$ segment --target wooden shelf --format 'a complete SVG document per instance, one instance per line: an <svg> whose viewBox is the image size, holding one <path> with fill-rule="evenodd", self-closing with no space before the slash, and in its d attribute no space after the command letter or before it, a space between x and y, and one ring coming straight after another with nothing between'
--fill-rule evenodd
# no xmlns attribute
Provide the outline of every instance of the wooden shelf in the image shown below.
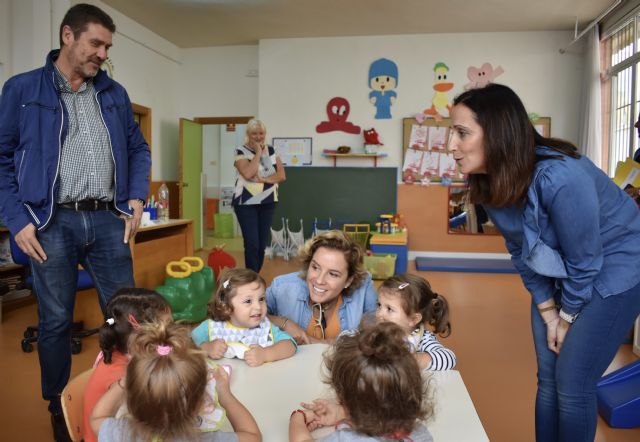
<svg viewBox="0 0 640 442"><path fill-rule="evenodd" d="M338 153L336 151L324 149L321 156L333 158L334 166L335 168L337 165L337 158L372 158L374 161L374 167L377 167L377 159L380 158L386 157L389 155L385 153L368 154L366 153L348 153L344 154Z"/></svg>

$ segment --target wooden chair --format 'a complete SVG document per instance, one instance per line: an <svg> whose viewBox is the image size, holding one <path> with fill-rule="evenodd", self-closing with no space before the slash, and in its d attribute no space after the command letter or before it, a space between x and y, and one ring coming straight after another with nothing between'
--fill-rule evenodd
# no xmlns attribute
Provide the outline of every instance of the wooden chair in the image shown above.
<svg viewBox="0 0 640 442"><path fill-rule="evenodd" d="M83 421L84 405L84 393L89 379L93 371L93 367L81 373L69 381L62 393L61 398L61 403L68 431L72 441L77 442L82 441L84 433Z"/></svg>

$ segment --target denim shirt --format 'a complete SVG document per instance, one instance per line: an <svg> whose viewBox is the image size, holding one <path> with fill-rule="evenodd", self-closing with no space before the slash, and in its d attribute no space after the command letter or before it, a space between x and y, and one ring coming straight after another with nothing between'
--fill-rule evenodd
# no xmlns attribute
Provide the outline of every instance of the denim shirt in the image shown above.
<svg viewBox="0 0 640 442"><path fill-rule="evenodd" d="M295 322L302 328L306 330L312 316L312 310L309 302L310 296L306 281L300 277L298 271L276 277L266 291L266 296L268 312L270 314L286 317ZM377 296L370 274L368 274L363 283L347 296L343 296L343 302L338 311L341 331L357 329L363 314L376 309L377 303Z"/></svg>
<svg viewBox="0 0 640 442"><path fill-rule="evenodd" d="M536 150L537 155L557 155L558 159L549 158L538 160L525 205L500 208L485 206L487 213L504 237L514 265L519 272L527 289L532 293L534 303L539 304L555 295L559 289L561 308L568 313L577 313L591 298L594 290L604 298L627 291L640 282L640 211L631 198L585 156L575 159L539 145Z"/></svg>

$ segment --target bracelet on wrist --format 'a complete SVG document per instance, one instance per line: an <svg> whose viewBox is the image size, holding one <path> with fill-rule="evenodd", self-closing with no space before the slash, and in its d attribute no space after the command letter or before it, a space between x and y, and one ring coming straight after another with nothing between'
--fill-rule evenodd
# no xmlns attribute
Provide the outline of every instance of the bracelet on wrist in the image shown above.
<svg viewBox="0 0 640 442"><path fill-rule="evenodd" d="M557 310L557 308L555 304L553 305L541 308L538 307L539 314L540 313L541 313L553 310Z"/></svg>
<svg viewBox="0 0 640 442"><path fill-rule="evenodd" d="M287 322L288 324L289 318L285 318L281 326L280 325L281 330L285 331L286 326Z"/></svg>
<svg viewBox="0 0 640 442"><path fill-rule="evenodd" d="M293 418L294 415L298 413L302 414L303 420L306 427L308 424L305 412L304 411L300 409L295 409L291 414L290 419Z"/></svg>

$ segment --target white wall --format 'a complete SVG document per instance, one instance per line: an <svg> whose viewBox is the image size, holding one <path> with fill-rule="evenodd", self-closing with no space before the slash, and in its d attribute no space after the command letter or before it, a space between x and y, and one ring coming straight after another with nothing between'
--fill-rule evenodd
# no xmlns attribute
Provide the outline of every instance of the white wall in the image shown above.
<svg viewBox="0 0 640 442"><path fill-rule="evenodd" d="M11 19L10 21L11 8L9 0L0 0L0 86L9 78L11 70Z"/></svg>
<svg viewBox="0 0 640 442"><path fill-rule="evenodd" d="M258 71L258 46L240 46L218 47L183 49L183 64L179 83L181 115L188 117L255 116L258 110L258 78L248 76L249 71Z"/></svg>
<svg viewBox="0 0 640 442"><path fill-rule="evenodd" d="M335 148L340 145L363 146L363 137L342 132L317 134L314 127L322 120L327 120L325 109L328 100L336 96L346 97L351 106L349 121L364 128L375 127L389 157L378 162L379 166L400 166L402 161L402 118L411 116L430 106L433 90L433 67L436 62L445 62L451 70L449 78L455 83L451 98L459 93L468 81L466 75L468 66L481 66L485 61L502 66L505 72L496 81L512 87L522 98L528 111L551 117L552 135L577 141L582 57L574 54L559 54L558 49L571 40L571 32L525 32L517 33L434 34L399 36L285 39L261 40L259 47L260 65L259 116L268 125L269 137L313 137L313 166L329 166L332 160L321 157L322 148ZM375 120L375 106L369 103L368 72L371 62L382 57L392 59L399 68L398 99L391 109L392 120ZM342 165L372 167L372 160L341 160Z"/></svg>

